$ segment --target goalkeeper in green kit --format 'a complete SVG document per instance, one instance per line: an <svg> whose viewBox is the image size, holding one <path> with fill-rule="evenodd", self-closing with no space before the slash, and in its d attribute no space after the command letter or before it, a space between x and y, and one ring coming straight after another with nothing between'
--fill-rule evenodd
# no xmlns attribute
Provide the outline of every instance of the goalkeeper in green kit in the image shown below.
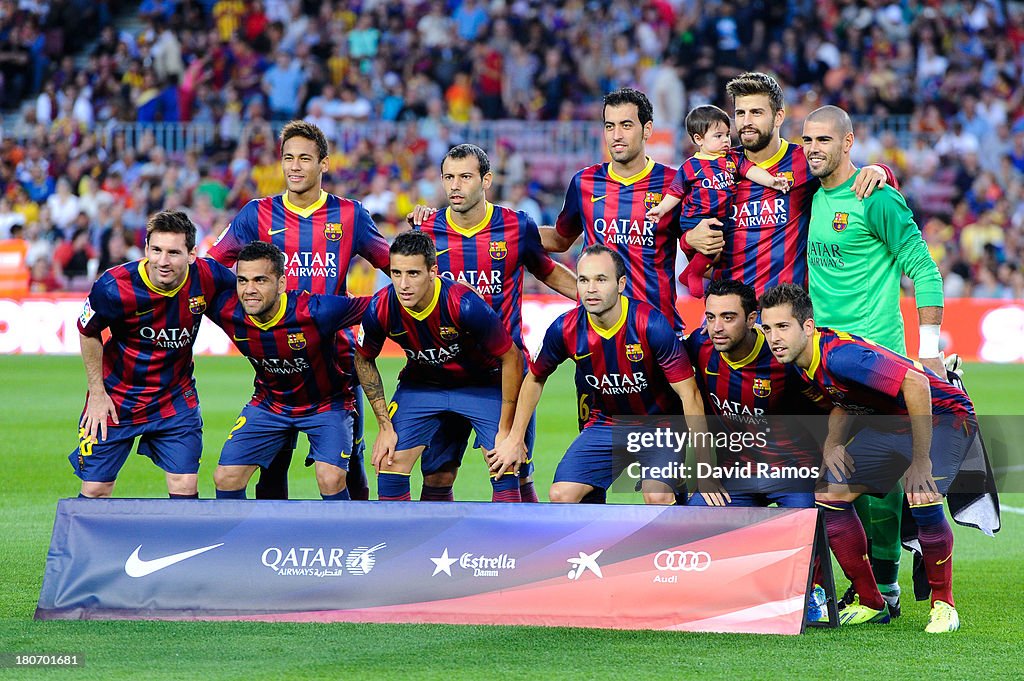
<svg viewBox="0 0 1024 681"><path fill-rule="evenodd" d="M851 161L850 153L854 142L853 127L848 114L837 106L824 106L808 114L803 127L802 144L812 175L822 183L813 198L807 248L810 295L815 306L815 324L862 336L901 355L907 355L899 303L901 275L906 274L914 283L921 340L918 358L923 365L945 379L946 374L939 351L939 336L943 310L942 278L903 195L886 185L860 201L851 189L860 170ZM883 498L861 495L856 506L869 540L873 573L892 616L900 615L898 572L901 547L900 537L903 491L899 485ZM842 600L852 602L852 588Z"/></svg>

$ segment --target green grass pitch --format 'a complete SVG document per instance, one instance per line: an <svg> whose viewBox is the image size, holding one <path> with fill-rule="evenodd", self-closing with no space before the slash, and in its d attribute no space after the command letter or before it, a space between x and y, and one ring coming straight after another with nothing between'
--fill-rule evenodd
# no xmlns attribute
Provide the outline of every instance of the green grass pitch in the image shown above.
<svg viewBox="0 0 1024 681"><path fill-rule="evenodd" d="M963 626L955 636L925 636L927 605L904 599L904 616L887 626L867 626L850 630L812 630L800 637L757 636L508 627L411 625L33 621L57 499L75 496L79 486L65 457L76 443L76 428L84 394L83 372L78 357L0 357L0 462L0 519L0 653L84 653L85 667L66 670L0 669L0 678L130 679L459 678L627 679L652 678L879 678L1019 678L1024 660L1024 620L1020 599L1024 584L1024 514L1004 511L1002 532L993 540L969 529L956 527L955 588ZM201 358L196 365L205 423L206 448L199 489L203 498L213 496L212 470L224 438L251 390L252 371L241 358ZM569 366L549 380L539 412L536 486L544 499L555 466L575 431L575 403ZM970 365L966 379L981 414L1021 414L1024 407L1024 366ZM119 496L165 496L163 477L145 458L133 456L123 471L115 493ZM456 487L457 499L487 499L490 493L480 456L470 453ZM294 497L317 497L312 472L295 463L291 477ZM392 388L398 361L381 361L386 385ZM1003 495L1004 506L1024 507L1024 493ZM905 594L911 592L908 559L901 574ZM631 495L610 495L610 502L636 501ZM838 589L845 589L845 579L838 575Z"/></svg>

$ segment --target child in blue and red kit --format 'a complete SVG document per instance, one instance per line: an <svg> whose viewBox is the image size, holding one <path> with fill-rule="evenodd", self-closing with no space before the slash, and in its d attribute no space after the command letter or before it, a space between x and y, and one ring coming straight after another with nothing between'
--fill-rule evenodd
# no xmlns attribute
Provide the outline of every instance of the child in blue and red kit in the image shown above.
<svg viewBox="0 0 1024 681"><path fill-rule="evenodd" d="M704 218L715 218L722 222L721 229L726 230L733 226L731 211L738 177L745 177L759 184L785 192L789 190L789 182L783 175L775 176L747 159L741 149L731 149L730 120L726 112L716 106L704 105L690 111L685 120L687 133L699 151L682 164L666 196L647 215L648 220L657 221L685 199L679 223L684 232L692 228ZM704 297L704 275L711 266L713 259L689 247L681 239L680 244L690 261L680 278L687 286L693 297Z"/></svg>

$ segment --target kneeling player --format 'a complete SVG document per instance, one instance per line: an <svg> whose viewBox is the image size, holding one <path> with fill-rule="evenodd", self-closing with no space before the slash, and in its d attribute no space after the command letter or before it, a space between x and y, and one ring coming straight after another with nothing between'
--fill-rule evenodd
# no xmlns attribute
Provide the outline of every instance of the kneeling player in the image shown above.
<svg viewBox="0 0 1024 681"><path fill-rule="evenodd" d="M860 599L840 611L840 623L889 622L889 610L878 589L867 555L866 535L851 503L864 492L885 494L902 475L910 508L916 522L927 576L932 592L932 607L926 632L941 633L959 629L959 619L954 606L951 581L953 536L941 503L978 430L973 407L967 395L919 364L859 337L825 328L815 328L811 300L803 289L788 283L767 291L761 298L762 326L772 350L781 363L795 363L804 382L817 388L833 404L824 450L825 488L815 495L819 507L825 510L826 527L832 549ZM910 417L888 422L873 418L847 443L850 414Z"/></svg>
<svg viewBox="0 0 1024 681"><path fill-rule="evenodd" d="M357 343L356 370L380 426L371 457L378 474L378 491L380 500L409 500L411 468L421 456L430 457L447 450L427 447L443 424L454 416L468 419L476 434L476 445L489 452L507 436L512 423L516 402L522 382L523 358L497 314L476 292L464 285L438 276L434 241L421 230L400 234L390 248L390 272L393 283L376 294L365 314ZM385 400L381 377L374 362L388 336L402 347L408 359L390 406ZM494 501L521 502L517 476L526 459L518 453L502 460L504 465L491 476ZM426 461L423 470L438 470L450 461Z"/></svg>
<svg viewBox="0 0 1024 681"><path fill-rule="evenodd" d="M286 292L285 255L273 244L256 241L245 246L237 255L237 290L218 296L208 314L224 330L255 368L254 395L242 411L223 448L215 476L218 498L246 498L246 484L258 467L267 467L284 444L293 440L299 431L308 434L320 494L324 500L349 500L346 483L347 471L353 450L353 416L356 405L350 377L342 373L338 360L335 333L358 322L370 302L368 297L361 298Z"/></svg>
<svg viewBox="0 0 1024 681"><path fill-rule="evenodd" d="M630 461L613 454L613 428L626 426L621 417L685 413L694 428L704 431L702 404L691 368L682 345L667 319L651 305L622 296L626 283L625 264L620 255L602 245L586 247L577 264L577 286L581 305L559 317L546 332L543 345L526 378L508 441L498 448L492 468L526 447L522 442L530 419L539 401L545 381L565 359L576 361L576 385L580 400L583 427L558 466L549 495L552 502L578 503L595 490L606 491ZM642 472L665 468L666 456L648 452L639 456L645 502L669 505L675 503L675 478L661 479Z"/></svg>

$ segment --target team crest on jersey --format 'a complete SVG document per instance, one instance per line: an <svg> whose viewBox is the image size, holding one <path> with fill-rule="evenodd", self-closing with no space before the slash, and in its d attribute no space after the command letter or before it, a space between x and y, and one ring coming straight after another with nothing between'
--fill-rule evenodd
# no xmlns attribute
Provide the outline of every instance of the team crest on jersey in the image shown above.
<svg viewBox="0 0 1024 681"><path fill-rule="evenodd" d="M824 386L825 391L829 393L829 395L836 398L840 398L844 396L844 391L837 387L832 385Z"/></svg>
<svg viewBox="0 0 1024 681"><path fill-rule="evenodd" d="M207 304L203 295L200 295L189 298L189 308L191 313L195 315L200 315L206 310Z"/></svg>
<svg viewBox="0 0 1024 681"><path fill-rule="evenodd" d="M331 241L340 241L343 235L343 223L337 222L339 223L325 223L324 234L327 239Z"/></svg>
<svg viewBox="0 0 1024 681"><path fill-rule="evenodd" d="M752 387L753 393L757 397L763 398L768 397L771 393L771 383L770 379L762 378L754 378Z"/></svg>
<svg viewBox="0 0 1024 681"><path fill-rule="evenodd" d="M842 232L847 228L849 219L849 213L836 212L833 220L832 227L836 232Z"/></svg>
<svg viewBox="0 0 1024 681"><path fill-rule="evenodd" d="M730 159L725 160L726 169L729 173L734 174L737 172L737 167L734 161Z"/></svg>
<svg viewBox="0 0 1024 681"><path fill-rule="evenodd" d="M442 339L447 340L452 340L458 337L459 334L457 329L455 327L447 326L441 326L439 330L440 335Z"/></svg>
<svg viewBox="0 0 1024 681"><path fill-rule="evenodd" d="M503 240L504 241L491 241L489 247L489 254L492 259L497 260L502 260L508 255L507 242Z"/></svg>
<svg viewBox="0 0 1024 681"><path fill-rule="evenodd" d="M640 343L625 344L625 352L627 359L633 362L638 362L642 360L644 356L642 347Z"/></svg>
<svg viewBox="0 0 1024 681"><path fill-rule="evenodd" d="M783 176L787 181L791 188L795 183L794 173L791 171L785 171L787 172L776 173Z"/></svg>
<svg viewBox="0 0 1024 681"><path fill-rule="evenodd" d="M646 192L644 201L646 209L649 211L658 205L661 201L663 197L663 194L658 192Z"/></svg>
<svg viewBox="0 0 1024 681"><path fill-rule="evenodd" d="M289 333L287 337L288 344L290 348L297 351L303 349L306 345L306 340L303 332L299 332L295 333Z"/></svg>

